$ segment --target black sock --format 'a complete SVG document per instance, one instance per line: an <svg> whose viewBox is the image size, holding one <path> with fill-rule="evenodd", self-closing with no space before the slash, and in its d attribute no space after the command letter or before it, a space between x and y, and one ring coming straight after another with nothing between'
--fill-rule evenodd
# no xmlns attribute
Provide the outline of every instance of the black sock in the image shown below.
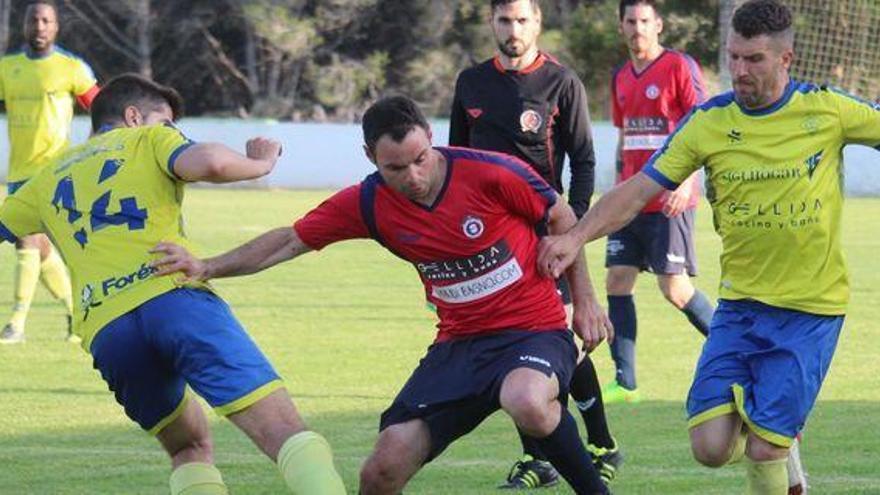
<svg viewBox="0 0 880 495"><path fill-rule="evenodd" d="M698 290L695 290L694 294L681 311L683 312L694 327L704 336L708 336L710 325L714 312L714 308L706 296Z"/></svg>
<svg viewBox="0 0 880 495"><path fill-rule="evenodd" d="M517 431L519 435L524 455L528 455L537 460L547 461L547 458L541 449L538 439L529 436L517 427Z"/></svg>
<svg viewBox="0 0 880 495"><path fill-rule="evenodd" d="M566 408L562 407L560 423L551 434L544 438L538 440L543 451L556 469L574 490L577 495L607 494L607 490L593 464L591 459L579 437L576 423Z"/></svg>
<svg viewBox="0 0 880 495"><path fill-rule="evenodd" d="M637 321L636 312L632 295L625 296L608 296L608 314L615 331L615 337L610 346L612 357L615 363L616 371L616 380L619 385L627 389L632 390L636 388L635 355L635 346L637 330Z"/></svg>
<svg viewBox="0 0 880 495"><path fill-rule="evenodd" d="M614 448L614 443L607 422L601 390L594 365L589 355L585 355L575 369L570 385L570 394L582 416L587 432L587 436L591 444L604 448Z"/></svg>

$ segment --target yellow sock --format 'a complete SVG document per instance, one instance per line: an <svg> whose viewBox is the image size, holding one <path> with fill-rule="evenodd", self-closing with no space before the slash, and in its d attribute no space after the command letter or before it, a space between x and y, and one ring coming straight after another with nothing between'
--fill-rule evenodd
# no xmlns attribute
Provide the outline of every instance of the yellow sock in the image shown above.
<svg viewBox="0 0 880 495"><path fill-rule="evenodd" d="M40 268L40 253L38 249L21 249L17 251L17 260L15 277L14 282L14 297L15 303L10 321L16 327L23 329L25 324L28 312L34 297L36 286L39 280Z"/></svg>
<svg viewBox="0 0 880 495"><path fill-rule="evenodd" d="M746 431L742 431L737 438L730 460L729 459L728 464L734 464L740 462L744 457L745 453L748 434Z"/></svg>
<svg viewBox="0 0 880 495"><path fill-rule="evenodd" d="M747 463L747 495L786 495L788 491L788 479L786 466L787 462L787 458L777 459L777 460L757 462L750 460Z"/></svg>
<svg viewBox="0 0 880 495"><path fill-rule="evenodd" d="M69 314L72 313L71 283L69 277L66 267L55 249L52 249L48 257L41 263L41 278L43 283L56 299L61 300L65 305Z"/></svg>
<svg viewBox="0 0 880 495"><path fill-rule="evenodd" d="M229 495L226 486L223 482L221 474L214 465L206 463L188 463L180 466L173 471L170 478L170 483L171 495Z"/></svg>
<svg viewBox="0 0 880 495"><path fill-rule="evenodd" d="M280 449L277 462L283 476L288 486L295 495L344 495L346 491L343 483L333 464L331 448L325 439L317 433L310 431L304 431L289 438Z"/></svg>

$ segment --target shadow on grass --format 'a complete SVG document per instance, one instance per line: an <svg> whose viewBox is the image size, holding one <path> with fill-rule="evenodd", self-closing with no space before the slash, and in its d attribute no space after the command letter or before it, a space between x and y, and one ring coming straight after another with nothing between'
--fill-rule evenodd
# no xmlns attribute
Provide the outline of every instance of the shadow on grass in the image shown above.
<svg viewBox="0 0 880 495"><path fill-rule="evenodd" d="M168 462L154 439L121 421L118 426L83 428L72 430L61 429L26 435L9 434L0 437L0 492L19 494L152 494L167 493ZM699 467L691 458L681 403L648 401L635 406L614 404L607 409L614 433L623 447L627 461L614 486L615 494L725 494L742 492L742 465L715 470ZM820 402L807 428L803 452L815 494L880 494L880 437L874 434L878 404L874 402ZM519 455L515 432L507 418L499 412L421 471L408 487L406 494L495 494L495 485L503 479L511 462ZM284 494L284 487L273 465L231 424L220 419L214 423L217 462L233 494ZM307 418L311 427L325 435L333 446L337 462L351 494L356 493L357 473L374 442L380 408L355 413L314 415ZM565 487L542 491L543 494L570 493Z"/></svg>

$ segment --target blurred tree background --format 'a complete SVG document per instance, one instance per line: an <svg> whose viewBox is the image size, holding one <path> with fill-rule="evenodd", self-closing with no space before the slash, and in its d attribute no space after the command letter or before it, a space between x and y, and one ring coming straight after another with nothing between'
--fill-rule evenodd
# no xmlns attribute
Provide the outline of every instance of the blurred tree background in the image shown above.
<svg viewBox="0 0 880 495"><path fill-rule="evenodd" d="M62 25L58 43L83 57L94 69L100 81L126 71L139 72L178 89L186 99L188 115L256 116L286 120L355 121L373 100L383 94L402 93L412 96L434 117L448 115L455 78L460 70L491 57L495 47L489 24L489 0L56 0ZM543 0L544 32L540 40L541 47L577 71L588 89L593 119L608 119L608 85L613 68L625 60L626 52L618 34L617 0ZM718 15L719 0L667 0L661 4L665 23L664 45L688 52L701 63L711 83L717 79L719 38ZM21 46L25 0L0 0L0 48Z"/></svg>

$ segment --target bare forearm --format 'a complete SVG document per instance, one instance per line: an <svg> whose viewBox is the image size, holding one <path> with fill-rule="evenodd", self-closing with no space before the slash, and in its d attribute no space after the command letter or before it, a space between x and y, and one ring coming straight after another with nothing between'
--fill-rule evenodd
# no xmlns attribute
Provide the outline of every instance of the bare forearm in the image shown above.
<svg viewBox="0 0 880 495"><path fill-rule="evenodd" d="M258 237L222 255L205 260L206 266L206 279L240 276L255 273L305 253L311 250L299 238L292 227L282 227L265 233Z"/></svg>
<svg viewBox="0 0 880 495"><path fill-rule="evenodd" d="M183 179L189 181L203 181L215 183L233 182L258 178L264 176L270 172L274 165L274 160L264 160L252 159L218 143L199 143L186 150L181 156L175 166L175 172Z"/></svg>
<svg viewBox="0 0 880 495"><path fill-rule="evenodd" d="M630 222L653 196L662 191L661 187L643 174L639 173L615 187L601 197L599 201L593 206L571 231L572 235L582 244L592 241L619 230Z"/></svg>
<svg viewBox="0 0 880 495"><path fill-rule="evenodd" d="M572 302L579 307L581 303L586 302L593 293L593 287L589 275L587 263L582 248L573 262L565 272L565 276L571 290ZM577 224L577 218L571 208L563 204L558 204L551 213L550 221L548 225L548 229L551 235L558 235L566 232Z"/></svg>

